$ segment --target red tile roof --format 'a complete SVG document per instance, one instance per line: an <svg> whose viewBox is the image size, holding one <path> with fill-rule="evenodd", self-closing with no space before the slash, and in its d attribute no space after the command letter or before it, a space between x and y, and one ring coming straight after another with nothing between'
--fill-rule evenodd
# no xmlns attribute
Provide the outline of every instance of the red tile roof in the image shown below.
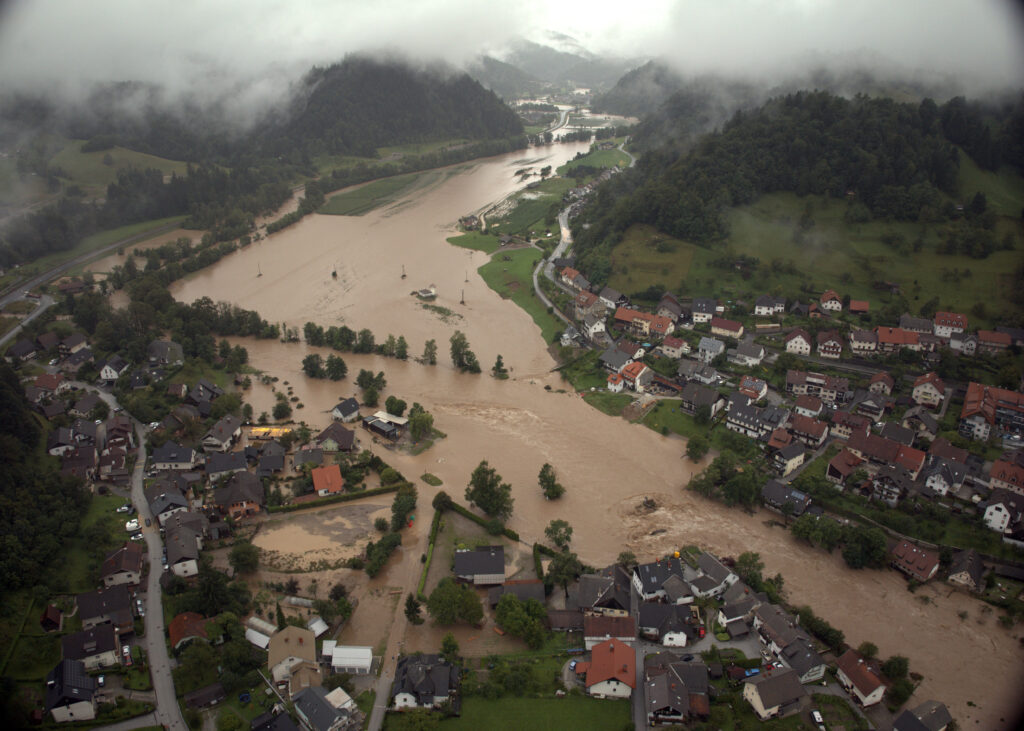
<svg viewBox="0 0 1024 731"><path fill-rule="evenodd" d="M566 267L561 270L560 274L562 278L572 280L580 274L579 271L571 267Z"/></svg>
<svg viewBox="0 0 1024 731"><path fill-rule="evenodd" d="M35 387L51 391L53 391L62 384L64 380L64 375L57 373L59 374L42 374L37 377L34 383Z"/></svg>
<svg viewBox="0 0 1024 731"><path fill-rule="evenodd" d="M837 660L837 665L860 692L864 696L868 696L883 684L880 678L871 668L869 662L853 649L849 649Z"/></svg>
<svg viewBox="0 0 1024 731"><path fill-rule="evenodd" d="M888 385L891 390L895 385L895 381L891 375L883 371L875 374L870 380L869 385L871 385L880 382Z"/></svg>
<svg viewBox="0 0 1024 731"><path fill-rule="evenodd" d="M831 290L827 290L821 295L820 302L823 303L830 301L836 300L841 302L841 298L835 291L830 289Z"/></svg>
<svg viewBox="0 0 1024 731"><path fill-rule="evenodd" d="M314 468L311 473L314 489L318 494L321 490L325 490L330 494L339 493L344 486L344 480L341 474L339 465L335 464Z"/></svg>
<svg viewBox="0 0 1024 731"><path fill-rule="evenodd" d="M174 617L168 627L168 631L171 647L175 647L185 639L196 637L207 639L207 633L205 627L207 620L200 614L193 612L184 612Z"/></svg>
<svg viewBox="0 0 1024 731"><path fill-rule="evenodd" d="M801 395L796 398L795 405L796 407L820 413L823 403L819 398L809 395Z"/></svg>
<svg viewBox="0 0 1024 731"><path fill-rule="evenodd" d="M968 322L967 318L964 314L949 312L936 312L934 319L935 326L966 329Z"/></svg>
<svg viewBox="0 0 1024 731"><path fill-rule="evenodd" d="M919 343L919 337L917 333L897 327L878 326L876 329L879 345L895 345L901 347L911 345L915 345Z"/></svg>
<svg viewBox="0 0 1024 731"><path fill-rule="evenodd" d="M827 425L823 422L803 415L797 414L792 417L792 428L794 432L811 436L819 440L825 433L827 429Z"/></svg>
<svg viewBox="0 0 1024 731"><path fill-rule="evenodd" d="M838 472L845 478L847 477L864 461L848 449L844 449L840 452L830 461L829 466L834 470Z"/></svg>
<svg viewBox="0 0 1024 731"><path fill-rule="evenodd" d="M742 323L724 318L716 317L712 317L710 324L712 329L717 328L733 332L740 332L743 328Z"/></svg>
<svg viewBox="0 0 1024 731"><path fill-rule="evenodd" d="M933 575L939 564L939 553L916 546L908 540L904 539L895 546L892 552L893 562L897 568L917 580L923 582L929 580Z"/></svg>
<svg viewBox="0 0 1024 731"><path fill-rule="evenodd" d="M928 383L933 385L940 395L944 393L945 389L944 383L940 377L934 371L920 376L914 381L913 389Z"/></svg>
<svg viewBox="0 0 1024 731"><path fill-rule="evenodd" d="M787 335L785 339L785 343L787 344L791 341L797 337L801 337L809 344L812 342L809 334L804 330L800 328L796 328Z"/></svg>
<svg viewBox="0 0 1024 731"><path fill-rule="evenodd" d="M667 336L663 341L663 346L670 349L677 349L684 345L685 341L679 338L672 336Z"/></svg>
<svg viewBox="0 0 1024 731"><path fill-rule="evenodd" d="M995 412L997 404L1001 407L1024 412L1024 393L1017 392L972 382L968 385L961 414L961 420L979 414L990 424L995 424Z"/></svg>
<svg viewBox="0 0 1024 731"><path fill-rule="evenodd" d="M622 376L628 381L635 381L647 367L644 363L635 361L626 365L621 372Z"/></svg>
<svg viewBox="0 0 1024 731"><path fill-rule="evenodd" d="M869 312L869 302L865 300L851 300L849 304L849 309L851 313L856 314L865 313Z"/></svg>
<svg viewBox="0 0 1024 731"><path fill-rule="evenodd" d="M964 449L953 446L948 440L943 437L937 437L932 443L928 453L934 456L952 460L965 465L969 455L969 451Z"/></svg>
<svg viewBox="0 0 1024 731"><path fill-rule="evenodd" d="M593 647L591 661L586 670L586 682L588 687L607 680L617 680L631 688L636 689L636 656L633 648L615 639L610 639Z"/></svg>
<svg viewBox="0 0 1024 731"><path fill-rule="evenodd" d="M1000 459L994 462L990 472L990 478L999 480L1012 486L1019 491L1024 489L1024 467L1012 462Z"/></svg>
<svg viewBox="0 0 1024 731"><path fill-rule="evenodd" d="M636 637L636 632L635 618L628 616L617 616L595 615L588 614L584 616L584 637Z"/></svg>
<svg viewBox="0 0 1024 731"><path fill-rule="evenodd" d="M978 342L990 345L1006 347L1010 346L1012 342L1011 336L1007 333L985 330L979 330L977 333Z"/></svg>

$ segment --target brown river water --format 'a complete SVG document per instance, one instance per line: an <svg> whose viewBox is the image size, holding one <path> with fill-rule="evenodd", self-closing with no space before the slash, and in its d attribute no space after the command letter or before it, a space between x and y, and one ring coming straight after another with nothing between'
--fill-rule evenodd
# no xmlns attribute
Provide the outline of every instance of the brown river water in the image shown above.
<svg viewBox="0 0 1024 731"><path fill-rule="evenodd" d="M1005 630L978 602L939 583L910 592L895 571L850 571L839 557L798 545L765 510L753 515L706 501L683 490L694 468L682 455L685 442L597 412L564 387L537 328L524 311L492 292L474 271L487 257L446 244L459 216L482 210L520 187L512 172L528 165L560 164L586 145L568 145L501 156L465 166L439 183L394 206L358 218L315 215L173 286L173 294L185 302L204 295L258 310L266 319L300 328L305 321L370 328L381 341L388 333L405 335L415 356L429 337L439 342L439 365L432 367L373 356L345 355L351 378L339 382L309 380L301 373L301 360L311 349L304 344L243 340L254 366L289 383L305 406L294 415L319 428L330 422L329 411L340 398L358 394L351 377L361 368L385 371L388 383L384 394L420 402L435 415L435 426L448 435L418 457L371 447L412 480L428 471L444 480L442 488L461 501L470 472L484 458L513 486L516 507L509 523L528 543L543 538L543 529L552 518L566 518L574 528L573 547L585 562L604 566L626 547L644 561L686 544L697 544L724 555L759 551L769 574L782 572L789 600L806 605L845 632L848 643L875 642L882 655L908 655L912 670L925 676L911 703L933 698L944 701L963 728L1006 729L1019 707L1024 654L1017 630ZM455 328L464 331L486 372L499 352L513 372L509 381L455 373L448 358L448 339ZM439 289L438 303L462 316L449 324L422 308L408 292L431 283ZM551 462L568 493L556 503L543 500L536 477L543 462ZM257 384L245 397L258 413L274 406L271 388ZM436 490L420 482L421 508L425 513ZM645 495L659 503L653 513L638 510ZM370 446L369 434L359 431L363 446ZM283 542L296 540L282 530ZM467 305L458 305L464 288Z"/></svg>

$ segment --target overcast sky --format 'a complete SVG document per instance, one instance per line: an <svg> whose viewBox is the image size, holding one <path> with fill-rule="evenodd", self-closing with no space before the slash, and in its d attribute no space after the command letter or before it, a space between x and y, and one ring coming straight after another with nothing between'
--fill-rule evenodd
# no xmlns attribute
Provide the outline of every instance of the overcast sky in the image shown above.
<svg viewBox="0 0 1024 731"><path fill-rule="evenodd" d="M658 0L631 2L594 0L233 0L12 0L0 6L0 87L78 88L91 81L136 79L161 82L173 89L226 89L233 78L251 79L245 94L270 96L279 83L314 63L330 63L353 51L397 50L415 59L442 59L459 65L484 52L499 53L518 37L540 38L545 29L569 34L594 51L632 57L663 57L682 70L758 74L787 72L815 62L877 61L910 70L961 73L986 86L1024 86L1024 37L1021 18L1012 0Z"/></svg>

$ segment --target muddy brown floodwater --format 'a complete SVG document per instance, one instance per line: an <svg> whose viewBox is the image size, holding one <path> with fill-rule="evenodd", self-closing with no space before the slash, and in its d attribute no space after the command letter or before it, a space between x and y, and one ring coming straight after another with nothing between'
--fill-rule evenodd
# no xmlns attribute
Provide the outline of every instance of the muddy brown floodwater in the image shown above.
<svg viewBox="0 0 1024 731"><path fill-rule="evenodd" d="M267 319L300 327L306 321L371 328L380 340L389 333L404 335L417 355L428 337L439 341L440 363L436 368L372 356L345 355L351 375L361 368L385 371L388 383L385 394L423 403L447 437L417 457L371 446L410 479L429 471L445 481L441 488L461 500L471 469L486 458L513 487L515 509L509 525L529 542L543 538L543 528L553 518L566 518L575 529L573 547L585 562L603 566L628 547L644 561L685 544L698 544L724 555L759 551L769 573L782 572L789 600L812 606L817 614L844 631L849 643L874 642L882 655L903 654L924 679L912 702L933 698L944 701L963 728L1007 729L1019 706L1024 651L1015 632L1002 628L982 604L938 584L910 593L896 572L847 570L839 557L798 545L765 511L752 516L683 492L694 468L683 456L684 442L597 412L564 387L533 321L518 307L492 293L474 272L486 257L447 245L457 216L479 210L515 189L512 171L528 164L558 164L582 147L562 146L555 152L506 155L481 162L395 207L359 218L316 216L229 257L175 287L173 294L184 302L205 295L257 309ZM356 394L353 383L308 380L301 372L301 359L309 352L329 353L303 345L240 339L255 367L289 382L305 407L294 414L317 427L329 423L329 410L340 398ZM499 351L513 371L510 381L455 373L447 356L447 340L455 327L465 332L485 369ZM408 556L372 583L381 611L389 614L395 602L389 588L420 567L414 557ZM447 324L421 308L407 292L433 282L440 290L438 302L463 316ZM543 500L536 477L543 462L551 462L568 493L556 503ZM258 413L274 406L271 388L257 384L245 397ZM637 512L644 496L654 497L659 507L652 513ZM437 490L420 483L422 511ZM352 640L362 624L359 611L343 639ZM382 625L368 615L366 633L378 634ZM332 281L330 271L337 265L340 281ZM464 286L468 305L457 305ZM403 263L410 277L399 279ZM258 261L264 276L256 279Z"/></svg>

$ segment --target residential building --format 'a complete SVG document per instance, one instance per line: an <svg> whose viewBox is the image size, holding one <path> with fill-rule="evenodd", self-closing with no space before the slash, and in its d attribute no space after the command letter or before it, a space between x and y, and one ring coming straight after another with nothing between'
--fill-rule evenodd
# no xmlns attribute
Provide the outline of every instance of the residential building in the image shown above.
<svg viewBox="0 0 1024 731"><path fill-rule="evenodd" d="M356 731L362 728L364 716L356 707L354 702L342 688L337 688L329 693L321 686L311 686L298 691L292 699L296 714L304 727L310 731ZM287 719L287 713L280 714Z"/></svg>
<svg viewBox="0 0 1024 731"><path fill-rule="evenodd" d="M882 371L871 377L869 384L869 391L876 394L888 396L892 394L895 387L895 381L889 373Z"/></svg>
<svg viewBox="0 0 1024 731"><path fill-rule="evenodd" d="M395 672L395 679L391 689L391 703L396 710L411 708L436 708L456 697L458 690L459 668L442 659L439 655L417 655L403 656L398 662Z"/></svg>
<svg viewBox="0 0 1024 731"><path fill-rule="evenodd" d="M941 405L945 395L945 385L941 378L934 372L930 372L918 377L914 382L912 394L915 403L924 406L935 408Z"/></svg>
<svg viewBox="0 0 1024 731"><path fill-rule="evenodd" d="M886 503L890 508L895 508L901 499L910 493L914 489L913 481L904 470L886 464L877 471L871 478L871 499Z"/></svg>
<svg viewBox="0 0 1024 731"><path fill-rule="evenodd" d="M953 334L962 334L966 332L968 322L966 316L960 313L946 312L936 312L933 321L933 331L935 335L941 338L947 339L951 338Z"/></svg>
<svg viewBox="0 0 1024 731"><path fill-rule="evenodd" d="M214 504L223 515L227 515L236 520L260 513L265 505L265 499L263 487L256 476L247 472L237 472L230 477L226 485L214 491Z"/></svg>
<svg viewBox="0 0 1024 731"><path fill-rule="evenodd" d="M147 346L147 357L150 365L159 366L176 366L181 365L184 361L183 350L181 345L173 341L159 340L154 340Z"/></svg>
<svg viewBox="0 0 1024 731"><path fill-rule="evenodd" d="M999 433L1024 434L1024 393L971 382L967 389L961 413L959 431L962 436L977 440L987 440L995 427Z"/></svg>
<svg viewBox="0 0 1024 731"><path fill-rule="evenodd" d="M795 401L794 408L795 413L810 418L816 418L820 416L823 410L823 401L815 396L805 394L797 397Z"/></svg>
<svg viewBox="0 0 1024 731"><path fill-rule="evenodd" d="M802 442L812 449L816 449L824 442L828 435L828 425L824 422L799 414L795 414L791 420L791 431L796 439Z"/></svg>
<svg viewBox="0 0 1024 731"><path fill-rule="evenodd" d="M678 359L692 351L688 341L668 335L656 349L667 357L674 359Z"/></svg>
<svg viewBox="0 0 1024 731"><path fill-rule="evenodd" d="M587 314L583 319L583 325L582 330L586 337L591 340L595 340L601 335L606 333L606 326L604 317L592 314Z"/></svg>
<svg viewBox="0 0 1024 731"><path fill-rule="evenodd" d="M594 646L612 639L618 642L628 644L635 642L637 635L637 629L636 620L631 616L584 613L583 622L583 636L586 649L591 651Z"/></svg>
<svg viewBox="0 0 1024 731"><path fill-rule="evenodd" d="M743 366L752 367L760 364L765 356L765 348L759 344L753 342L743 341L736 348L732 353L731 358L737 364Z"/></svg>
<svg viewBox="0 0 1024 731"><path fill-rule="evenodd" d="M983 520L988 528L1000 533L1006 533L1019 523L1024 515L1024 495L1004 489L994 489L984 507Z"/></svg>
<svg viewBox="0 0 1024 731"><path fill-rule="evenodd" d="M688 383L681 392L681 407L686 413L694 414L703 407L708 407L710 417L714 417L725 405L725 400L716 390L694 383Z"/></svg>
<svg viewBox="0 0 1024 731"><path fill-rule="evenodd" d="M813 372L789 370L786 377L786 392L795 395L813 395L828 403L841 403L847 401L851 395L848 379L835 377Z"/></svg>
<svg viewBox="0 0 1024 731"><path fill-rule="evenodd" d="M800 328L796 328L789 333L785 339L785 346L786 352L798 355L810 355L812 343L811 336L804 330Z"/></svg>
<svg viewBox="0 0 1024 731"><path fill-rule="evenodd" d="M739 580L739 577L723 564L714 556L707 552L702 552L698 557L698 577L691 582L691 588L695 596L699 598L710 596L715 597L719 596Z"/></svg>
<svg viewBox="0 0 1024 731"><path fill-rule="evenodd" d="M891 565L898 570L915 580L923 583L931 579L939 569L939 552L920 547L903 538L893 549L891 553Z"/></svg>
<svg viewBox="0 0 1024 731"><path fill-rule="evenodd" d="M917 707L903 711L893 722L893 731L945 731L954 721L945 705L937 701L926 701Z"/></svg>
<svg viewBox="0 0 1024 731"><path fill-rule="evenodd" d="M660 300L656 312L657 315L670 319L673 323L677 323L681 318L684 309L678 299L671 293L665 291Z"/></svg>
<svg viewBox="0 0 1024 731"><path fill-rule="evenodd" d="M354 398L350 397L341 401L331 410L332 419L346 423L358 420L360 415L358 401Z"/></svg>
<svg viewBox="0 0 1024 731"><path fill-rule="evenodd" d="M637 614L636 625L641 637L653 642L658 642L666 647L686 647L691 640L699 639L699 632L691 622L692 616L691 607L687 605L656 602L642 602L639 606Z"/></svg>
<svg viewBox="0 0 1024 731"><path fill-rule="evenodd" d="M924 472L925 484L935 495L942 497L950 493L956 493L963 484L967 474L966 467L952 460L940 458L933 458Z"/></svg>
<svg viewBox="0 0 1024 731"><path fill-rule="evenodd" d="M821 296L820 301L820 305L822 309L833 312L838 312L842 311L843 307L842 299L835 291L830 289L825 291Z"/></svg>
<svg viewBox="0 0 1024 731"><path fill-rule="evenodd" d="M700 339L698 347L698 358L705 363L710 363L725 352L725 343L715 338L705 336Z"/></svg>
<svg viewBox="0 0 1024 731"><path fill-rule="evenodd" d="M784 477L790 474L804 463L805 457L805 449L803 445L798 443L792 443L777 450L772 456L772 461L773 465L780 475Z"/></svg>
<svg viewBox="0 0 1024 731"><path fill-rule="evenodd" d="M627 305L628 303L628 298L618 291L606 286L599 292L599 298L607 310L614 311L617 307Z"/></svg>
<svg viewBox="0 0 1024 731"><path fill-rule="evenodd" d="M174 617L168 625L168 635L171 647L175 650L180 650L190 643L196 641L208 642L209 638L207 630L207 624L212 621L195 612L182 612Z"/></svg>
<svg viewBox="0 0 1024 731"><path fill-rule="evenodd" d="M78 595L76 601L78 608L78 615L82 623L83 629L91 629L101 624L109 623L120 631L132 631L134 618L128 589L126 585L116 585L109 588Z"/></svg>
<svg viewBox="0 0 1024 731"><path fill-rule="evenodd" d="M710 321L711 329L711 334L737 339L742 338L744 331L744 327L740 322L719 317L712 317Z"/></svg>
<svg viewBox="0 0 1024 731"><path fill-rule="evenodd" d="M843 342L836 331L830 330L817 333L817 353L820 357L832 359L838 359L842 356Z"/></svg>
<svg viewBox="0 0 1024 731"><path fill-rule="evenodd" d="M875 330L878 341L877 350L884 354L894 353L904 348L914 351L920 350L920 339L918 333L907 329L879 326Z"/></svg>
<svg viewBox="0 0 1024 731"><path fill-rule="evenodd" d="M692 319L695 324L707 323L716 315L717 309L717 301L709 298L694 298L692 305Z"/></svg>
<svg viewBox="0 0 1024 731"><path fill-rule="evenodd" d="M486 546L475 550L456 550L454 556L454 567L453 571L457 579L476 585L492 585L505 583L505 569L504 550L502 546Z"/></svg>
<svg viewBox="0 0 1024 731"><path fill-rule="evenodd" d="M650 563L637 565L632 571L632 584L643 601L663 600L666 596L665 582L672 576L676 576L681 579L686 578L679 558L667 557Z"/></svg>
<svg viewBox="0 0 1024 731"><path fill-rule="evenodd" d="M268 651L268 665L273 681L277 687L286 687L289 695L293 696L303 689L322 685L321 669L316 656L316 639L314 633L307 628L288 625L271 636Z"/></svg>
<svg viewBox="0 0 1024 731"><path fill-rule="evenodd" d="M907 472L911 480L916 480L924 464L925 454L919 450L898 443L898 442L870 433L863 436L859 434L852 435L848 441L848 449L858 456L879 465L888 465L901 468Z"/></svg>
<svg viewBox="0 0 1024 731"><path fill-rule="evenodd" d="M248 467L244 451L236 451L226 453L216 452L209 454L206 459L205 469L208 480L213 483L224 477L245 471Z"/></svg>
<svg viewBox="0 0 1024 731"><path fill-rule="evenodd" d="M767 396L768 390L768 386L767 382L759 378L747 375L743 375L740 380L738 391L747 396L753 401L759 401Z"/></svg>
<svg viewBox="0 0 1024 731"><path fill-rule="evenodd" d="M851 352L855 355L870 355L876 352L878 348L878 339L877 335L874 331L868 330L855 329L850 332L849 344Z"/></svg>
<svg viewBox="0 0 1024 731"><path fill-rule="evenodd" d="M368 646L349 646L335 645L331 652L331 668L333 673L346 673L352 675L366 675L371 672L373 661L373 648Z"/></svg>
<svg viewBox="0 0 1024 731"><path fill-rule="evenodd" d="M650 385L653 380L654 372L641 362L633 362L626 365L621 371L621 375L626 385L638 393L644 393Z"/></svg>
<svg viewBox="0 0 1024 731"><path fill-rule="evenodd" d="M122 584L131 585L138 585L141 578L145 555L145 547L139 542L126 541L123 545L105 558L100 570L100 578L106 588Z"/></svg>
<svg viewBox="0 0 1024 731"><path fill-rule="evenodd" d="M607 385L606 387L609 392L616 393L622 392L625 387L625 379L621 373L616 372L608 374L607 379Z"/></svg>
<svg viewBox="0 0 1024 731"><path fill-rule="evenodd" d="M751 706L758 717L763 721L772 718L782 718L800 711L807 694L796 672L791 670L781 670L769 674L763 673L744 679L743 697Z"/></svg>
<svg viewBox="0 0 1024 731"><path fill-rule="evenodd" d="M193 449L183 446L172 441L168 441L154 450L151 457L151 464L154 470L194 470L201 460Z"/></svg>
<svg viewBox="0 0 1024 731"><path fill-rule="evenodd" d="M952 351L961 355L970 357L975 355L977 351L978 340L976 335L972 333L957 334L955 333L950 337L949 346Z"/></svg>
<svg viewBox="0 0 1024 731"><path fill-rule="evenodd" d="M980 592L984 587L984 565L979 553L975 549L959 550L953 554L949 572L948 581L964 587L973 592Z"/></svg>
<svg viewBox="0 0 1024 731"><path fill-rule="evenodd" d="M221 419L203 436L202 445L206 450L213 450L224 452L231 448L241 434L241 420L230 414Z"/></svg>
<svg viewBox="0 0 1024 731"><path fill-rule="evenodd" d="M353 431L343 426L338 422L334 422L314 438L314 444L325 452L348 452L352 451L355 441L355 436Z"/></svg>
<svg viewBox="0 0 1024 731"><path fill-rule="evenodd" d="M1014 460L1009 459L1007 454L1002 458L994 462L990 471L990 488L995 489L1004 489L1024 495L1024 455Z"/></svg>
<svg viewBox="0 0 1024 731"><path fill-rule="evenodd" d="M615 639L610 639L593 647L590 661L577 662L576 673L585 677L585 686L589 695L600 698L629 698L636 686L636 655L633 648Z"/></svg>
<svg viewBox="0 0 1024 731"><path fill-rule="evenodd" d="M98 368L100 379L109 383L116 381L130 369L131 364L120 356L116 354L105 361L100 363Z"/></svg>
<svg viewBox="0 0 1024 731"><path fill-rule="evenodd" d="M811 504L811 498L806 494L788 485L773 479L766 482L762 490L762 499L765 505L791 517L800 517Z"/></svg>
<svg viewBox="0 0 1024 731"><path fill-rule="evenodd" d="M589 315L592 316L600 316L605 314L605 308L603 304L596 294L588 291L581 291L577 295L574 301L574 318L578 320L582 320Z"/></svg>
<svg viewBox="0 0 1024 731"><path fill-rule="evenodd" d="M785 298L768 295L760 295L755 302L754 315L761 317L767 317L779 314L785 314L785 310L786 302Z"/></svg>
<svg viewBox="0 0 1024 731"><path fill-rule="evenodd" d="M1012 337L1008 334L1003 332L984 330L978 330L976 334L977 340L977 352L990 355L996 355L1010 347L1012 343Z"/></svg>
<svg viewBox="0 0 1024 731"><path fill-rule="evenodd" d="M63 659L46 675L45 708L51 715L55 722L79 722L93 720L96 714L95 698L96 680L87 674L84 664L80 661L69 659Z"/></svg>
<svg viewBox="0 0 1024 731"><path fill-rule="evenodd" d="M543 604L545 600L544 585L543 581L536 579L524 579L520 580L507 581L499 586L493 587L488 590L488 605L493 608L497 605L505 594L512 594L523 602L533 599Z"/></svg>
<svg viewBox="0 0 1024 731"><path fill-rule="evenodd" d="M311 472L314 490L319 496L324 497L341 493L345 484L338 464L332 464L314 468Z"/></svg>
<svg viewBox="0 0 1024 731"><path fill-rule="evenodd" d="M854 697L862 706L867 707L879 703L884 698L885 687L881 680L876 663L869 661L853 649L849 649L837 660L837 678L846 690L852 693Z"/></svg>
<svg viewBox="0 0 1024 731"><path fill-rule="evenodd" d="M867 315L870 310L870 305L868 300L856 300L850 299L848 309L851 315Z"/></svg>
<svg viewBox="0 0 1024 731"><path fill-rule="evenodd" d="M907 313L900 316L899 324L899 328L911 332L919 334L929 334L933 333L934 326L931 320L919 317L915 317Z"/></svg>
<svg viewBox="0 0 1024 731"><path fill-rule="evenodd" d="M844 449L829 461L826 471L826 479L838 485L843 485L849 476L864 463L864 460L856 454L848 449Z"/></svg>
<svg viewBox="0 0 1024 731"><path fill-rule="evenodd" d="M626 365L634 360L631 356L621 350L614 344L606 349L599 358L599 361L608 372L613 373L619 373Z"/></svg>
<svg viewBox="0 0 1024 731"><path fill-rule="evenodd" d="M91 671L106 667L111 667L120 664L120 644L113 625L103 624L93 628L66 635L61 638L62 657L66 660L81 661L86 671Z"/></svg>
<svg viewBox="0 0 1024 731"><path fill-rule="evenodd" d="M848 411L831 411L830 418L831 422L830 435L840 439L847 440L855 433L866 435L870 429L871 425L871 421L865 416L860 414L853 414Z"/></svg>

